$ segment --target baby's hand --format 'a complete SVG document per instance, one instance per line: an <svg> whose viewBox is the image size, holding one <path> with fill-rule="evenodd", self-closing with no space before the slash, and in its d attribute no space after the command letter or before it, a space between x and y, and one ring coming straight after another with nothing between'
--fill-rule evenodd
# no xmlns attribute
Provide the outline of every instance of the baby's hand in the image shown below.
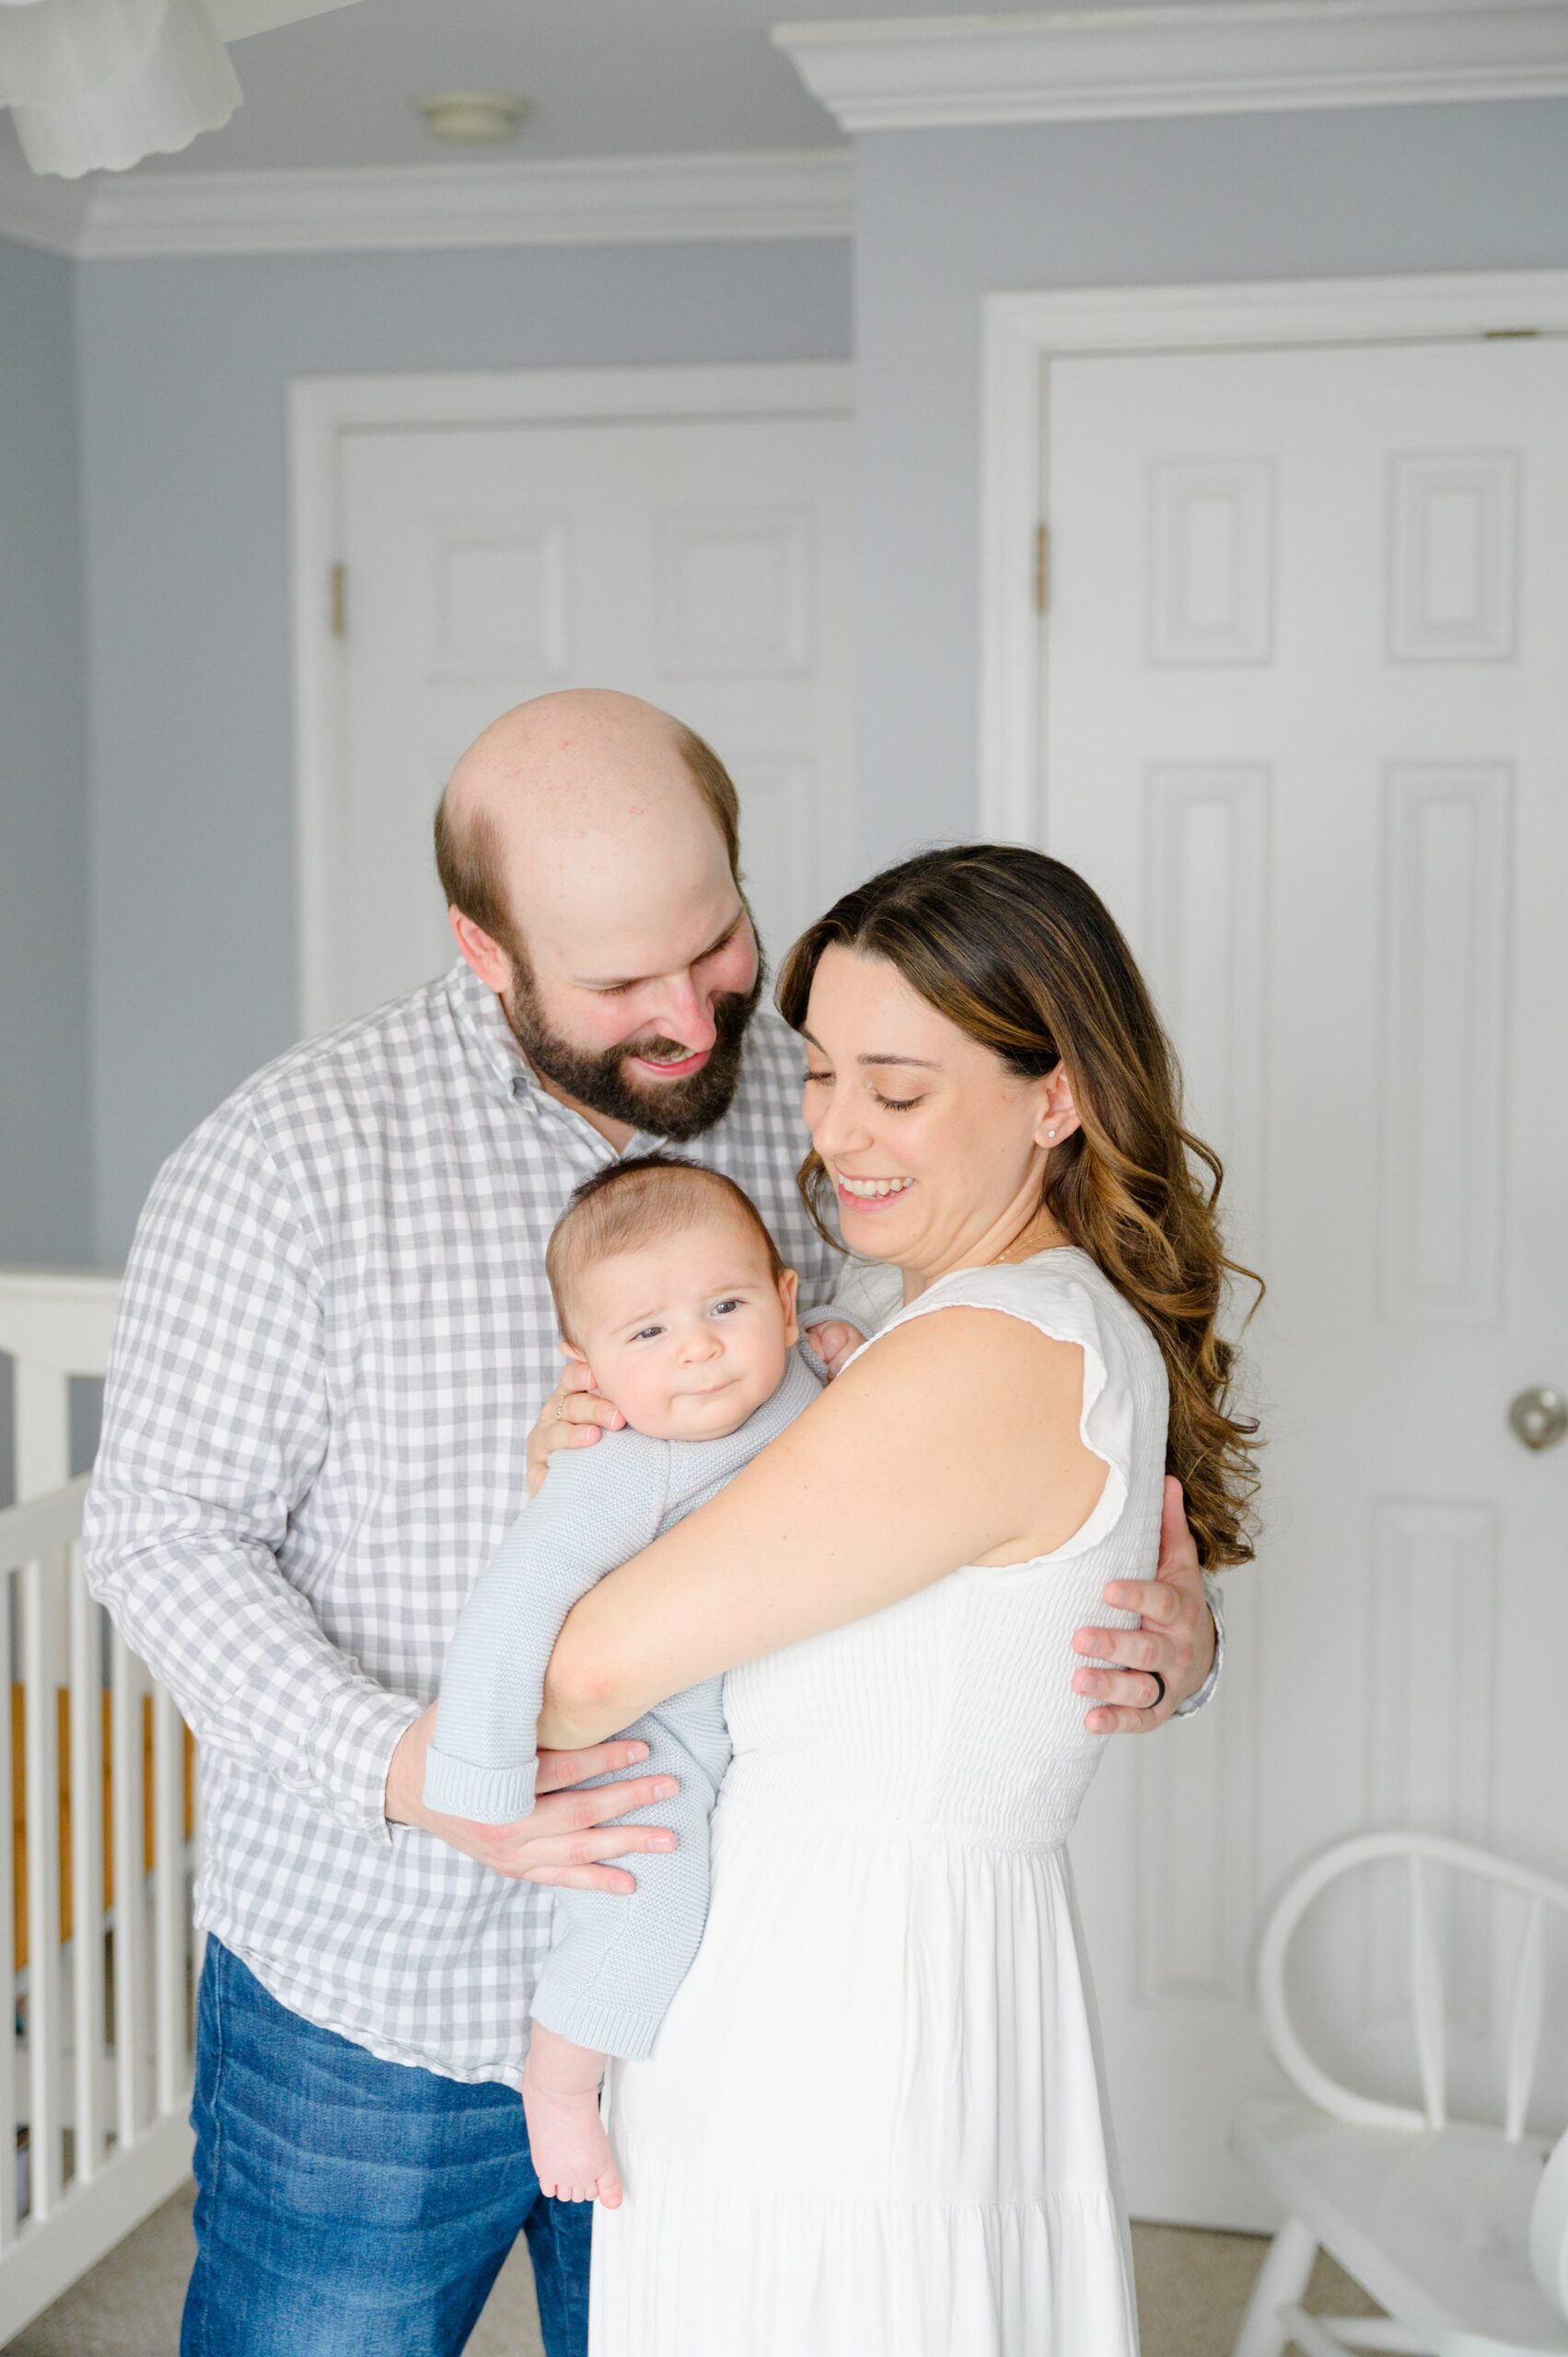
<svg viewBox="0 0 1568 2357"><path fill-rule="evenodd" d="M532 2164L541 2192L561 2200L599 2200L608 2210L621 2206L623 2196L600 2116L598 2090L605 2059L535 2023L524 2071L522 2094Z"/></svg>
<svg viewBox="0 0 1568 2357"><path fill-rule="evenodd" d="M581 1359L570 1360L528 1435L526 1451L527 1484L529 1496L537 1495L547 1475L549 1456L560 1447L578 1447L597 1443L601 1429L615 1430L624 1426L625 1417L596 1390L591 1371Z"/></svg>
<svg viewBox="0 0 1568 2357"><path fill-rule="evenodd" d="M827 1367L830 1377L836 1376L849 1355L861 1345L865 1338L857 1329L844 1321L829 1320L807 1329L807 1338Z"/></svg>

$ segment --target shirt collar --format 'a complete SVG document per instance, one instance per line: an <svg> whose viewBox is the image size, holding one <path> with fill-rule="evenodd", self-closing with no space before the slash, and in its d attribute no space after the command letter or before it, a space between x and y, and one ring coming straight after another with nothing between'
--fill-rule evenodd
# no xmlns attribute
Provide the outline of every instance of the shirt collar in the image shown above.
<svg viewBox="0 0 1568 2357"><path fill-rule="evenodd" d="M464 958L458 958L447 978L447 991L458 1022L477 1055L488 1087L497 1096L508 1099L537 1097L540 1086L511 1031L497 996L474 972Z"/></svg>
<svg viewBox="0 0 1568 2357"><path fill-rule="evenodd" d="M555 1120L576 1121L587 1131L592 1127L582 1116L564 1107L542 1086L513 1035L497 995L459 958L447 976L447 986L456 1017L478 1059L488 1090L508 1102L517 1102ZM624 1151L633 1154L656 1150L668 1142L652 1132L639 1131Z"/></svg>

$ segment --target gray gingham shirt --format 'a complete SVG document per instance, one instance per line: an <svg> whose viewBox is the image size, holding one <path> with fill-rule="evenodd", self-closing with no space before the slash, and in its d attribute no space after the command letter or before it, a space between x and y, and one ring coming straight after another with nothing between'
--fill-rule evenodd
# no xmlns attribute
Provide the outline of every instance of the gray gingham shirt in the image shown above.
<svg viewBox="0 0 1568 2357"><path fill-rule="evenodd" d="M599 1133L538 1087L491 993L461 961L442 980L276 1061L235 1092L165 1164L145 1206L126 1273L85 1529L88 1580L131 1643L176 1699L201 1744L203 1840L195 1913L285 2005L379 2055L468 2081L519 2082L529 1997L550 1934L550 1892L492 1873L427 1833L384 1820L384 1781L398 1736L436 1693L446 1644L468 1592L524 1502L526 1437L562 1364L542 1259L549 1233L576 1182L616 1157ZM806 1220L792 1177L802 1148L799 1043L765 1010L750 1025L738 1091L725 1120L680 1151L729 1174L755 1199L812 1305L828 1302L841 1263Z"/></svg>

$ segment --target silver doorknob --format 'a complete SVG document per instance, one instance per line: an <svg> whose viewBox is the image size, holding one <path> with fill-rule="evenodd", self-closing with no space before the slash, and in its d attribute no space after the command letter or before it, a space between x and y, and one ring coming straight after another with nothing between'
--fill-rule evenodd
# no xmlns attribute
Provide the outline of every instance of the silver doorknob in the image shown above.
<svg viewBox="0 0 1568 2357"><path fill-rule="evenodd" d="M1511 1428L1527 1447L1537 1452L1560 1442L1568 1432L1568 1400L1561 1390L1548 1387L1537 1387L1520 1392L1511 1402L1507 1416Z"/></svg>

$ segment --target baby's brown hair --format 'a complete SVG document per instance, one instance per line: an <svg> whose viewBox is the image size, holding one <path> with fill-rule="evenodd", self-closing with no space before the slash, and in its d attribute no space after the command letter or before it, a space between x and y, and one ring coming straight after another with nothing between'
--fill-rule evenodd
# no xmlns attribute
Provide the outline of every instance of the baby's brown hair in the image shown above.
<svg viewBox="0 0 1568 2357"><path fill-rule="evenodd" d="M676 1155L654 1153L612 1162L579 1184L552 1231L544 1264L563 1336L571 1343L575 1341L567 1313L572 1283L587 1263L672 1236L688 1219L712 1214L715 1202L750 1225L762 1244L774 1282L784 1274L784 1264L764 1219L744 1190L724 1174Z"/></svg>

